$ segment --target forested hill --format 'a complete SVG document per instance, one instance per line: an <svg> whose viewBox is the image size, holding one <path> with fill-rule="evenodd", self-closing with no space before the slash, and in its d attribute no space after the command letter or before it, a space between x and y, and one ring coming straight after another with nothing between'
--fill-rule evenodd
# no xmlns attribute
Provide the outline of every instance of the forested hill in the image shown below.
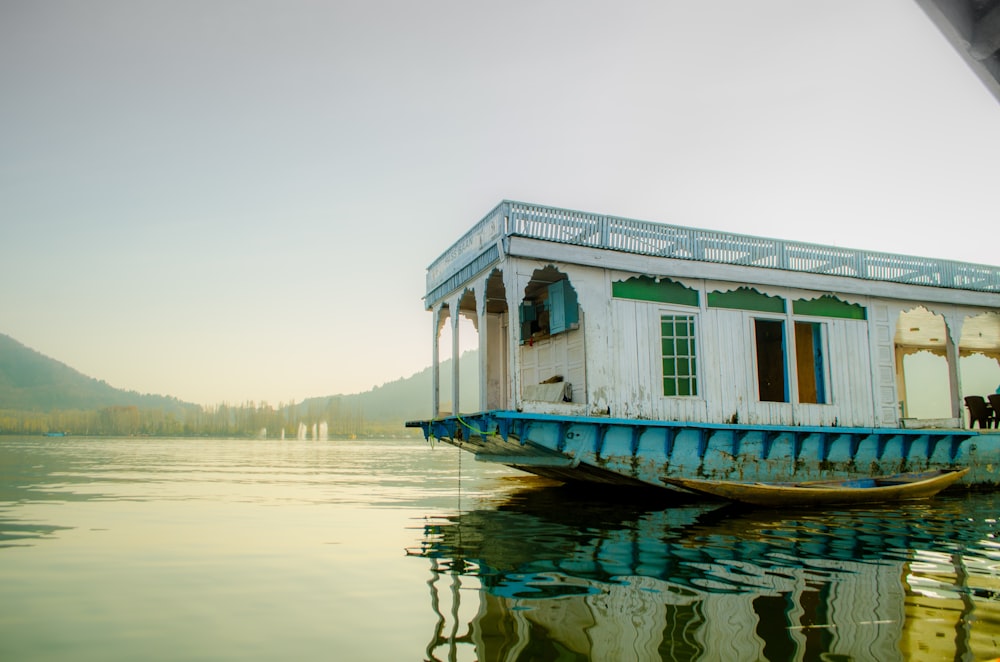
<svg viewBox="0 0 1000 662"><path fill-rule="evenodd" d="M167 396L143 394L114 388L105 382L87 376L20 343L0 333L0 434L42 434L54 431L67 434L137 436L298 436L303 428L314 430L323 424L331 435L418 435L416 431L405 429L404 421L428 418L431 410L431 368L362 393L312 398L276 409L264 402L232 405L224 403L206 408ZM478 398L478 359L475 351L464 354L460 360L461 401L464 409L475 408ZM451 360L441 363L441 410L451 410Z"/></svg>
<svg viewBox="0 0 1000 662"><path fill-rule="evenodd" d="M305 400L295 406L300 412L307 411L319 412L336 408L342 411L360 411L366 421L400 424L404 421L429 418L431 409L431 367L411 376L392 381L362 393L311 398ZM460 400L463 410L475 409L479 396L478 373L478 353L473 349L460 357ZM452 397L451 380L451 359L441 362L440 371L440 397L442 410L450 410Z"/></svg>
<svg viewBox="0 0 1000 662"><path fill-rule="evenodd" d="M145 394L117 389L104 382L87 376L60 362L45 356L4 334L0 334L0 409L45 412L59 410L95 410L110 407L135 407L177 413L199 407L167 396Z"/></svg>

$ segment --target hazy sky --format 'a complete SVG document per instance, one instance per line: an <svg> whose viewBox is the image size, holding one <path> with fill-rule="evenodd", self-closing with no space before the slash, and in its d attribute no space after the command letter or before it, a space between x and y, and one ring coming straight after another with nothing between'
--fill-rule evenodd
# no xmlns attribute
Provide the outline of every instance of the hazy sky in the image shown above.
<svg viewBox="0 0 1000 662"><path fill-rule="evenodd" d="M503 198L693 226L995 264L1000 107L912 0L520 1L103 1L0 0L0 332L119 388L169 394L194 402L286 401L362 390L416 372L430 363L431 321L422 304L426 265Z"/></svg>

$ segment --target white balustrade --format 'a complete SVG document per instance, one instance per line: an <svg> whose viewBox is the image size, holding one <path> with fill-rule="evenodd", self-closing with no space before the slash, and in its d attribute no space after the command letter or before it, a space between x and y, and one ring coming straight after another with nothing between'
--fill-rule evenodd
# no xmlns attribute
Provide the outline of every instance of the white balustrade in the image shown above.
<svg viewBox="0 0 1000 662"><path fill-rule="evenodd" d="M484 255L502 237L513 236L655 256L728 264L752 266L883 281L979 291L1000 292L1000 267L819 245L663 224L509 201L503 201L430 265L427 274L427 295Z"/></svg>

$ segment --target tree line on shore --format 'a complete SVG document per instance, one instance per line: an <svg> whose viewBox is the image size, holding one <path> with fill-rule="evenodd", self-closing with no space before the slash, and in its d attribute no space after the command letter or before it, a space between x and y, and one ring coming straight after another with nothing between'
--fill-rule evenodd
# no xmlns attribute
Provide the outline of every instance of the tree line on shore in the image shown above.
<svg viewBox="0 0 1000 662"><path fill-rule="evenodd" d="M90 410L62 410L44 411L0 410L0 434L17 435L35 435L122 436L283 438L296 439L304 429L306 438L313 438L321 428L331 437L415 436L414 431L405 429L403 420L368 419L360 402L344 402L342 398L332 397L300 404L271 406L266 403L247 402L237 405L223 404L207 408L193 405L177 410L138 407L133 405L113 406Z"/></svg>
<svg viewBox="0 0 1000 662"><path fill-rule="evenodd" d="M405 428L405 421L426 418L431 410L432 369L427 368L411 376L383 384L362 393L311 398L296 404L279 404L276 408L264 402L249 401L236 405L225 403L210 407L184 402L177 398L122 390L83 374L0 333L0 435L30 435L63 434L89 436L257 437L284 438L311 437L323 428L330 437L417 436L418 430ZM474 351L463 354L460 362L462 403L478 403L478 356ZM451 392L451 359L441 364L440 392L447 398ZM441 403L446 410L451 403Z"/></svg>

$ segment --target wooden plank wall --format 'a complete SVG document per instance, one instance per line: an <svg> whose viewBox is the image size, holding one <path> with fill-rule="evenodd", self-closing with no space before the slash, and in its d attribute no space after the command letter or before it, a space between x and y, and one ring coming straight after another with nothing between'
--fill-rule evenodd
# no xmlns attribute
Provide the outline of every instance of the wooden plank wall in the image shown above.
<svg viewBox="0 0 1000 662"><path fill-rule="evenodd" d="M675 312L695 312L698 316L698 377L699 397L666 398L662 394L660 343L660 314L671 309L660 304L614 299L611 307L615 337L611 344L612 365L611 416L668 420L686 420L719 423L736 422L750 424L873 426L872 387L868 325L866 321L826 318L800 318L824 323L826 331L829 404L807 404L758 401L754 359L753 320L758 314L746 311L715 309L695 311L679 309ZM789 366L790 392L794 394L794 368ZM789 353L793 346L793 339L789 338Z"/></svg>
<svg viewBox="0 0 1000 662"><path fill-rule="evenodd" d="M521 382L523 386L537 384L554 376L562 376L564 381L570 382L572 386L574 403L586 403L586 379L584 341L584 334L582 328L558 334L545 339L521 346Z"/></svg>

